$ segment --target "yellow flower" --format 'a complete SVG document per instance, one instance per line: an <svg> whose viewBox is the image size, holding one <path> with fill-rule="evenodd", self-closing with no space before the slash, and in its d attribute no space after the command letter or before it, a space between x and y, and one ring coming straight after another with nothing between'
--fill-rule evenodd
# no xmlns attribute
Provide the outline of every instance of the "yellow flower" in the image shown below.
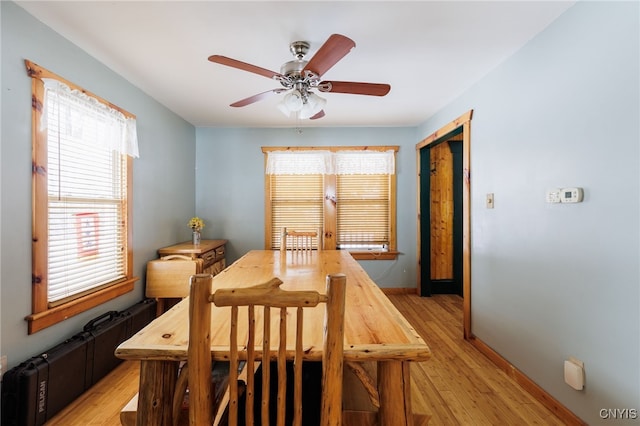
<svg viewBox="0 0 640 426"><path fill-rule="evenodd" d="M198 217L194 217L190 219L188 224L190 228L196 231L200 231L201 229L205 227L204 221Z"/></svg>

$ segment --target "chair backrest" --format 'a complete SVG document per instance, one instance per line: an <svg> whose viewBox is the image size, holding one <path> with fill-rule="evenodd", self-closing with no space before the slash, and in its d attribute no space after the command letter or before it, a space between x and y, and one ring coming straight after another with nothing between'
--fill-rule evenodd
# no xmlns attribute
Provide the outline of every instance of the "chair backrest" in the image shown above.
<svg viewBox="0 0 640 426"><path fill-rule="evenodd" d="M340 426L342 421L343 342L346 278L344 274L327 275L325 295L314 291L287 291L280 288L282 281L277 278L252 287L229 289L220 289L211 294L212 276L201 274L192 276L189 315L189 345L188 352L189 410L190 424L195 425L211 424L212 415L211 376L211 347L210 338L211 316L211 302L220 307L231 306L229 364L229 426L236 426L238 419L238 370L239 360L246 360L247 381L245 390L246 407L253 407L255 390L254 374L256 363L262 360L262 402L261 417L264 425L269 416L270 360L276 358L278 377L277 413L278 425L284 425L285 418L286 372L287 351L286 330L287 308L291 309L290 314L295 312L296 324L295 336L294 367L294 420L293 425L300 426L302 419L302 403L303 309L326 303L324 334L323 338L321 424L325 426ZM279 310L279 337L273 338L270 334L271 308ZM256 307L263 309L263 331L255 330ZM248 324L238 324L238 309L247 309ZM254 425L254 414L252 409L245 409L246 426ZM279 341L278 351L271 351L269 344ZM238 342L238 334L248 336L247 342Z"/></svg>
<svg viewBox="0 0 640 426"><path fill-rule="evenodd" d="M289 250L306 252L314 249L321 250L323 245L322 230L321 228L315 231L300 231L290 230L283 226L281 234L281 239L280 248L282 251Z"/></svg>

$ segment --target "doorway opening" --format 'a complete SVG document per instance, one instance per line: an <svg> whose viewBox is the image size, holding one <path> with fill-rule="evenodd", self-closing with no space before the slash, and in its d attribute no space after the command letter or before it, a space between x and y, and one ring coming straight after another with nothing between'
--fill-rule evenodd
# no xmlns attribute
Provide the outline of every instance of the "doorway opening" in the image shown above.
<svg viewBox="0 0 640 426"><path fill-rule="evenodd" d="M470 110L423 140L416 145L417 167L417 202L418 209L417 220L417 288L421 296L443 293L457 294L463 297L463 329L465 338L471 337L471 284L470 267L471 263L470 234L470 125L473 110Z"/></svg>

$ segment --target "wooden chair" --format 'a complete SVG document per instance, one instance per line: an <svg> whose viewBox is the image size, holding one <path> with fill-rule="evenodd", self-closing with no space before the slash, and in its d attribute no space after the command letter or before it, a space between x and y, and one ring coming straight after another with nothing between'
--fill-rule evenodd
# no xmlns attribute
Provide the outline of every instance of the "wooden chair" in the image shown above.
<svg viewBox="0 0 640 426"><path fill-rule="evenodd" d="M313 249L322 250L323 243L322 238L323 233L321 227L316 231L300 231L288 230L285 226L282 228L280 248L282 251L291 250L305 252L313 250ZM315 244L313 243L315 238Z"/></svg>
<svg viewBox="0 0 640 426"><path fill-rule="evenodd" d="M191 257L182 255L170 255L161 258L147 262L145 296L149 298L155 298L157 301L157 316L161 315L173 304L189 295L189 285L191 276L203 272L203 259L192 259Z"/></svg>
<svg viewBox="0 0 640 426"><path fill-rule="evenodd" d="M201 274L192 277L189 307L189 345L188 349L189 415L191 425L206 425L212 422L211 371L211 345L210 341L211 303L221 307L231 307L230 334L230 364L228 417L230 426L238 425L238 360L245 360L246 382L245 394L247 407L254 407L255 384L252 372L256 370L256 363L262 360L262 419L268 418L270 375L269 360L276 356L277 364L277 413L278 425L285 425L287 333L295 338L294 379L294 425L300 426L302 421L302 401L303 309L326 303L322 368L321 426L338 426L342 424L342 399L344 320L346 277L343 273L327 276L326 295L313 291L287 291L280 289L282 281L277 278L252 287L231 289L219 289L211 293L212 279L210 275ZM270 350L271 335L270 308L279 309L279 344L277 352ZM255 329L255 307L262 307L264 314L264 328L261 332ZM287 307L291 309L289 315L295 314L296 322L295 334L286 332ZM248 325L238 324L238 312L240 308L247 309ZM246 426L254 425L254 411L248 408L245 412ZM238 342L238 335L246 332L248 342ZM262 344L262 350L255 348L258 343Z"/></svg>

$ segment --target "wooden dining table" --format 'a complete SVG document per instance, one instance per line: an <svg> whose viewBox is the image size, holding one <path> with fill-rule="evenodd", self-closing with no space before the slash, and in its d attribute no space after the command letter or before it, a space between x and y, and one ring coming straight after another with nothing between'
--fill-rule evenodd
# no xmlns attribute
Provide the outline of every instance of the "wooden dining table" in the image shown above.
<svg viewBox="0 0 640 426"><path fill-rule="evenodd" d="M374 362L377 367L375 385L379 396L378 423L384 426L397 426L414 425L411 407L410 375L409 368L410 362L425 361L431 357L431 349L347 250L330 250L300 252L269 250L252 250L213 278L213 289L249 286L265 282L274 277L280 278L284 283L281 288L293 290L315 290L324 294L327 274L344 273L347 278L344 339L344 362L353 364ZM172 399L180 363L187 360L188 338L188 300L185 299L117 347L116 356L123 359L141 361L137 419L137 425L167 425L172 417ZM305 314L304 345L304 360L318 361L322 360L324 307L320 306ZM213 360L227 360L229 355L229 329L227 308L212 307L211 352ZM273 351L277 350L277 342L273 342Z"/></svg>

